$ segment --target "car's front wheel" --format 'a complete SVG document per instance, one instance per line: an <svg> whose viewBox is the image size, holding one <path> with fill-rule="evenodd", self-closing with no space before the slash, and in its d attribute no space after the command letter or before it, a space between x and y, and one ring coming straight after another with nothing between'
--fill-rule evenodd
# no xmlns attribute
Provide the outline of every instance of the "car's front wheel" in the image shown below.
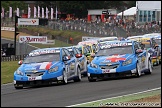
<svg viewBox="0 0 162 108"><path fill-rule="evenodd" d="M63 78L62 82L63 84L67 84L68 83L67 78L67 74L65 70L63 72Z"/></svg>
<svg viewBox="0 0 162 108"><path fill-rule="evenodd" d="M88 81L91 82L95 82L97 80L92 78L94 77L92 77L88 76Z"/></svg>
<svg viewBox="0 0 162 108"><path fill-rule="evenodd" d="M15 89L23 89L23 87L19 87L15 86L14 85Z"/></svg>
<svg viewBox="0 0 162 108"><path fill-rule="evenodd" d="M77 82L81 81L81 72L79 66L77 69L77 78L73 80L75 81L73 82Z"/></svg>
<svg viewBox="0 0 162 108"><path fill-rule="evenodd" d="M137 61L136 68L136 77L140 77L141 75L140 67L138 62Z"/></svg>
<svg viewBox="0 0 162 108"><path fill-rule="evenodd" d="M151 74L153 69L153 65L152 67L151 62L149 59L148 64L148 72L145 72L145 74Z"/></svg>

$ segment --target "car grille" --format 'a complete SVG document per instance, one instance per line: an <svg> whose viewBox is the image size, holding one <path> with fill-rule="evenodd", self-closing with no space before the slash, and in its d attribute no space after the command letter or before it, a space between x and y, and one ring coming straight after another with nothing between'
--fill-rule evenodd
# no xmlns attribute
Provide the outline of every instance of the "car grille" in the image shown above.
<svg viewBox="0 0 162 108"><path fill-rule="evenodd" d="M45 72L46 71L42 72L30 72L26 73L26 76L42 76Z"/></svg>
<svg viewBox="0 0 162 108"><path fill-rule="evenodd" d="M100 62L101 65L112 64L117 64L117 62Z"/></svg>
<svg viewBox="0 0 162 108"><path fill-rule="evenodd" d="M110 65L103 65L99 67L102 69L114 69L118 67L120 65L118 64L114 64Z"/></svg>

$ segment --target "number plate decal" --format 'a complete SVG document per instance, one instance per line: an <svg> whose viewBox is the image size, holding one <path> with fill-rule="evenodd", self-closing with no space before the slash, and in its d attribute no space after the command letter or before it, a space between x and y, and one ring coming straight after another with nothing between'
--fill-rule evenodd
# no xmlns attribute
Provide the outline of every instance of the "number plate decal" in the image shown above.
<svg viewBox="0 0 162 108"><path fill-rule="evenodd" d="M30 81L37 80L42 80L42 77L40 76L35 76L37 77L31 76L33 77L28 77L29 82Z"/></svg>
<svg viewBox="0 0 162 108"><path fill-rule="evenodd" d="M102 70L102 73L109 73L110 71L110 69L106 69Z"/></svg>

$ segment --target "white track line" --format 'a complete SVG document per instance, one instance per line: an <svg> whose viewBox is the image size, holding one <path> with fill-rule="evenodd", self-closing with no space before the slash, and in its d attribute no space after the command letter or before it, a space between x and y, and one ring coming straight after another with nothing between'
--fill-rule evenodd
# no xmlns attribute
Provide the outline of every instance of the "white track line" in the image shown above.
<svg viewBox="0 0 162 108"><path fill-rule="evenodd" d="M133 95L147 92L157 90L162 88L160 87L158 88L156 88L144 91L130 94L119 96L108 98L94 101L92 101L84 103L78 104L67 106L65 107L72 107L80 105L82 105L95 102L102 101L109 99L117 98L125 96Z"/></svg>
<svg viewBox="0 0 162 108"><path fill-rule="evenodd" d="M13 84L13 82L11 83L2 84L1 86L4 86Z"/></svg>

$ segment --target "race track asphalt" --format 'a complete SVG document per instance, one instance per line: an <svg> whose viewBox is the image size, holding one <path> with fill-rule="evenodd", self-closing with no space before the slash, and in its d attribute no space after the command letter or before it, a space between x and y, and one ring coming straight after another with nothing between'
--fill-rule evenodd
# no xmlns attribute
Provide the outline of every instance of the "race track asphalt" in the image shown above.
<svg viewBox="0 0 162 108"><path fill-rule="evenodd" d="M161 87L161 65L155 67L152 74L150 75L143 75L139 78L128 78L116 79L104 81L92 82L88 82L88 81L87 77L82 78L82 81L80 82L73 83L73 81L68 83L67 85L55 85L55 84L51 86L32 88L26 88L18 90L14 88L13 84L1 85L1 107L61 107L68 106L81 103L98 100L99 99L110 98L116 96L124 95L143 91L148 90L155 88Z"/></svg>

